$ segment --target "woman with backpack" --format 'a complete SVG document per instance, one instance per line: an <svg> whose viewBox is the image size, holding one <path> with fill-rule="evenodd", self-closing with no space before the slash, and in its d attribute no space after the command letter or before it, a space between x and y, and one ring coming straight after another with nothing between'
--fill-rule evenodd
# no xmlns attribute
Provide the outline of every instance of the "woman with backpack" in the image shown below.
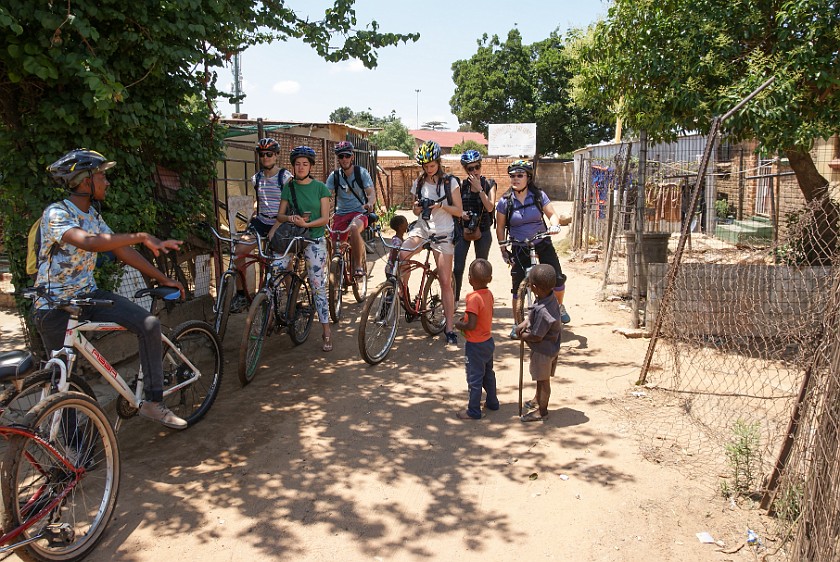
<svg viewBox="0 0 840 562"><path fill-rule="evenodd" d="M441 289L445 320L445 345L457 345L458 341L454 329L454 321L455 302L452 281L452 273L454 250L455 218L463 215L458 179L444 173L441 162L441 149L438 143L428 140L417 149L416 160L422 168L422 172L410 189L414 199L413 212L418 218L410 229L402 246L405 250L401 250L401 259L405 260L422 250L423 241L433 235L446 237L442 240L433 242L431 246L433 250ZM403 281L408 282L408 274Z"/></svg>
<svg viewBox="0 0 840 562"><path fill-rule="evenodd" d="M467 175L461 186L461 196L463 211L462 217L463 233L455 245L454 261L455 301L459 301L467 256L471 243L475 242L475 254L476 258L488 259L492 238L493 213L496 193L496 185L493 180L489 180L481 175L481 167L482 155L476 150L466 150L459 160Z"/></svg>
<svg viewBox="0 0 840 562"><path fill-rule="evenodd" d="M510 252L504 244L508 235L513 240L524 240L546 231L556 233L560 231L559 218L546 194L535 185L533 164L529 161L517 160L509 165L508 172L512 187L498 202L496 208L496 234L504 260L512 266L512 309L520 283L525 279L526 271L531 265L528 247L522 245L512 245ZM560 306L561 320L564 324L570 322L570 318L563 304L566 277L563 273L556 252L550 239L545 237L535 247L540 263L552 265L557 277L554 293ZM515 325L510 337L515 338ZM544 219L548 218L548 226Z"/></svg>

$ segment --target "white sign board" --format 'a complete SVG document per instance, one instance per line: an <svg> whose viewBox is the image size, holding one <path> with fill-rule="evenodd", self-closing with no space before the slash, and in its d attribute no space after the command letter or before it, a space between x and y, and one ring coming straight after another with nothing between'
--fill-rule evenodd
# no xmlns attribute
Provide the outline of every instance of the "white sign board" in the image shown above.
<svg viewBox="0 0 840 562"><path fill-rule="evenodd" d="M536 123L520 123L516 124L489 124L488 154L495 156L534 156L536 152Z"/></svg>

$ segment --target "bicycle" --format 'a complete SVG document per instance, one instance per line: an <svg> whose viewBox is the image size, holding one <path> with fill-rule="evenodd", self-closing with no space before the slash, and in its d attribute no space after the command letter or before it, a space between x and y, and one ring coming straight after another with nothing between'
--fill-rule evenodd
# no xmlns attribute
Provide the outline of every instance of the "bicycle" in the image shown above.
<svg viewBox="0 0 840 562"><path fill-rule="evenodd" d="M261 290L256 294L250 306L240 347L238 373L241 384L245 386L253 380L264 340L269 334L283 330L287 331L293 343L298 346L306 341L311 330L315 312L313 297L306 277L304 251L305 245L316 241L303 237L294 237L283 254L279 256L275 255L267 270L266 279ZM290 253L298 245L288 269L281 269L277 262ZM259 255L268 261L270 257L258 246Z"/></svg>
<svg viewBox="0 0 840 562"><path fill-rule="evenodd" d="M511 247L518 246L523 247L527 247L529 251L530 265L525 272L525 278L519 285L515 302L513 306L513 314L515 327L525 320L525 311L531 309L535 299L530 285L527 281L529 273L534 266L540 263L536 248L537 244L542 240L552 235L550 231L544 231L524 240L516 240L510 237L500 246ZM513 260L513 253L511 257Z"/></svg>
<svg viewBox="0 0 840 562"><path fill-rule="evenodd" d="M23 425L0 426L0 435L10 443L2 468L3 522L0 534L0 555L15 551L24 560L79 560L87 555L102 537L115 509L120 483L121 464L117 438L105 414L93 398L76 392L61 392L48 397L27 414Z"/></svg>
<svg viewBox="0 0 840 562"><path fill-rule="evenodd" d="M421 247L427 251L423 262L410 258L403 261L398 254L394 264L386 273L386 280L366 299L361 315L358 334L358 342L360 354L367 363L374 365L383 361L390 351L396 336L399 319L398 308L402 307L406 321L410 323L419 318L424 329L430 335L437 335L445 329L445 317L443 308L442 291L436 268L430 267L431 244L446 240L446 235L433 235L414 248L401 248L411 251ZM410 273L418 269L422 271L417 294L412 298L409 286L402 279L401 274ZM384 246L391 249L402 249L385 241L378 230L379 239Z"/></svg>
<svg viewBox="0 0 840 562"><path fill-rule="evenodd" d="M30 288L22 292L22 296L33 299L39 295L47 300L49 306L70 313L62 349L55 351L42 368L25 379L20 390L11 387L0 398L0 408L5 408L7 419L20 419L24 412L53 392L84 389L84 393L95 399L93 391L83 378L74 372L78 354L83 356L98 373L115 389L119 396L116 405L117 418L114 428L118 430L122 420L135 416L143 399L143 374L141 369L133 381L129 384L85 336L86 332L108 332L127 331L121 325L109 322L94 322L81 320L83 308L98 306L111 306L113 302L106 299L81 298L55 299L41 288ZM222 348L217 335L208 322L189 320L174 327L169 335L162 334L164 379L163 400L167 407L192 426L205 415L215 400L220 387L222 375ZM144 288L135 294L135 299L150 296L172 301L179 298L179 290L168 287Z"/></svg>
<svg viewBox="0 0 840 562"><path fill-rule="evenodd" d="M265 273L268 268L268 262L260 255L248 254L244 256L244 265L241 270L237 268L234 259L236 245L247 235L255 236L257 246L261 248L264 244L264 239L256 231L249 227L245 230L232 233L230 237L223 237L214 227L209 226L214 236L221 242L228 242L230 258L228 268L221 275L217 285L217 289L213 309L214 314L213 327L223 342L231 310L231 306L238 280L243 288L247 286L244 272L249 267L255 264L259 265L263 273L259 280L258 289L262 288L266 277ZM254 300L246 290L245 295L249 306ZM236 217L247 222L247 218L238 213Z"/></svg>
<svg viewBox="0 0 840 562"><path fill-rule="evenodd" d="M335 324L340 321L344 294L347 287L351 287L357 303L363 302L367 295L367 291L369 272L369 267L366 258L364 264L365 275L360 277L355 276L352 270L352 248L349 239L333 241L333 234L338 238L349 231L351 227L341 230L333 230L329 224L325 226L330 235L327 240L331 248L330 252L332 256L330 263L328 285L328 301L330 317Z"/></svg>

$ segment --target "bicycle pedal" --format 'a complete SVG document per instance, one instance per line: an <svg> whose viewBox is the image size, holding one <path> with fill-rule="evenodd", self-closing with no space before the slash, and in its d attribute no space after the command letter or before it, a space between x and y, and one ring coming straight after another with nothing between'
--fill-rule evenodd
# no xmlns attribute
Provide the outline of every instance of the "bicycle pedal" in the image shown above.
<svg viewBox="0 0 840 562"><path fill-rule="evenodd" d="M50 546L60 547L72 544L75 540L75 533L72 527L67 523L55 523L49 524L43 529L44 536L45 535Z"/></svg>

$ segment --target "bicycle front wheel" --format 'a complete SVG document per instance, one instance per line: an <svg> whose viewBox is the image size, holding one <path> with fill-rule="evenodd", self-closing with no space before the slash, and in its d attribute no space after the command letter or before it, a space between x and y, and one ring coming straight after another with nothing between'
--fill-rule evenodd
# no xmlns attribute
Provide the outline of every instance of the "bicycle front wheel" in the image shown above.
<svg viewBox="0 0 840 562"><path fill-rule="evenodd" d="M313 299L308 284L299 278L293 277L291 282L292 286L290 294L289 319L289 324L288 328L290 337L295 345L299 345L303 343L307 340L310 333L315 313Z"/></svg>
<svg viewBox="0 0 840 562"><path fill-rule="evenodd" d="M344 270L345 264L342 259L333 259L330 263L329 275L328 300L330 317L334 323L340 322L343 301L344 285Z"/></svg>
<svg viewBox="0 0 840 562"><path fill-rule="evenodd" d="M425 286L423 290L423 302L421 318L422 326L429 335L436 335L442 332L445 328L446 322L442 298L442 286L437 276L434 272L430 272L427 278Z"/></svg>
<svg viewBox="0 0 840 562"><path fill-rule="evenodd" d="M2 468L2 493L4 500L4 529L9 530L22 525L32 524L21 536L20 541L42 536L17 550L16 554L26 560L69 561L78 560L87 555L100 539L114 512L120 485L120 457L117 439L107 418L94 399L75 391L51 395L28 414L24 423L40 438L19 435L12 438L7 456Z"/></svg>
<svg viewBox="0 0 840 562"><path fill-rule="evenodd" d="M534 300L530 285L527 280L523 280L517 291L517 297L513 305L513 313L515 325L518 325L525 320L525 316L528 310L532 307Z"/></svg>
<svg viewBox="0 0 840 562"><path fill-rule="evenodd" d="M256 296L251 305L246 322L240 349L238 368L239 379L242 386L249 384L255 376L263 343L268 332L271 312L271 304L266 293L261 291Z"/></svg>
<svg viewBox="0 0 840 562"><path fill-rule="evenodd" d="M57 389L53 383L58 381L58 368L47 368L36 372L25 378L20 391L13 387L8 388L0 396L0 408L2 412L0 416L0 425L22 424L27 413L38 403L51 394L58 393ZM95 394L90 385L81 377L72 373L68 377L69 390L83 393L95 399Z"/></svg>
<svg viewBox="0 0 840 562"><path fill-rule="evenodd" d="M219 391L222 375L222 349L217 335L210 325L202 321L192 320L176 326L169 337L172 347L164 343L163 369L164 373L164 402L169 409L192 425L201 419L212 405Z"/></svg>
<svg viewBox="0 0 840 562"><path fill-rule="evenodd" d="M214 328L219 337L223 342L230 314L230 307L234 295L236 283L236 279L234 274L226 272L222 276L215 304Z"/></svg>
<svg viewBox="0 0 840 562"><path fill-rule="evenodd" d="M371 365L377 364L384 360L394 343L400 314L399 296L394 282L386 282L379 286L367 299L363 307L359 323L358 340L359 351L364 360Z"/></svg>

